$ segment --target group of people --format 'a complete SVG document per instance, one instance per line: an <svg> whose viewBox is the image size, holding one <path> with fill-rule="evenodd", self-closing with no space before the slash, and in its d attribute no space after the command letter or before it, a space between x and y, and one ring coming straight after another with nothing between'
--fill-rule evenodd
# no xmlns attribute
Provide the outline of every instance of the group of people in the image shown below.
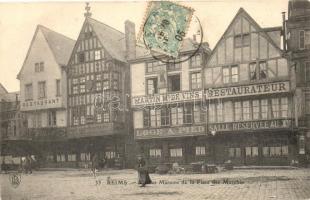
<svg viewBox="0 0 310 200"><path fill-rule="evenodd" d="M21 166L22 171L27 174L31 174L32 172L33 167L34 169L35 161L36 161L34 157L35 156L26 155L28 156L22 157Z"/></svg>

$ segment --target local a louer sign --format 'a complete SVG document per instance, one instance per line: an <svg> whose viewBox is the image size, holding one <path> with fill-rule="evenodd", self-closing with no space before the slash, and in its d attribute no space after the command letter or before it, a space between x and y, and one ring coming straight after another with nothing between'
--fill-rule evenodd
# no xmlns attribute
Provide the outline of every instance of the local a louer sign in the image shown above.
<svg viewBox="0 0 310 200"><path fill-rule="evenodd" d="M206 94L205 94L207 99L212 99L229 97L242 96L256 95L263 94L270 94L288 92L290 91L290 85L288 81L284 81L282 82L264 83L260 84L246 85L232 87L216 88L210 88L206 90Z"/></svg>
<svg viewBox="0 0 310 200"><path fill-rule="evenodd" d="M144 129L139 129L135 130L135 138L138 139L142 139L159 138L172 137L176 137L191 136L202 135L206 134L205 131L205 126L199 125L195 126L188 126L174 127L164 128Z"/></svg>
<svg viewBox="0 0 310 200"><path fill-rule="evenodd" d="M132 97L132 106L142 106L159 104L172 103L187 101L200 100L198 101L202 100L203 91L187 91L185 92L180 92L164 94L159 94L144 96L140 96Z"/></svg>

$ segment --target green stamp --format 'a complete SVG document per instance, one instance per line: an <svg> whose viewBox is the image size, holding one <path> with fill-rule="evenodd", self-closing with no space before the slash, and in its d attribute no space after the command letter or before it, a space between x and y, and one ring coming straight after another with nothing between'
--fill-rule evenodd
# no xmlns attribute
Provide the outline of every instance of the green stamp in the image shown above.
<svg viewBox="0 0 310 200"><path fill-rule="evenodd" d="M144 43L148 49L176 58L178 56L178 52L182 44L183 39L185 36L191 20L194 10L190 8L171 2L167 1L157 1L155 2L150 2L147 9L146 14L143 25L140 30L139 39L143 39ZM143 35L143 38L140 36Z"/></svg>

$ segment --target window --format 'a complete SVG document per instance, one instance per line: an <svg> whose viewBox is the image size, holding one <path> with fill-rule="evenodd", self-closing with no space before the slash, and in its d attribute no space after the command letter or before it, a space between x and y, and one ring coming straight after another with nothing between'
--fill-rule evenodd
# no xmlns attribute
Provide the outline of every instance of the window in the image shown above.
<svg viewBox="0 0 310 200"><path fill-rule="evenodd" d="M152 79L147 79L147 93L148 95L157 94L158 92L157 78L150 78Z"/></svg>
<svg viewBox="0 0 310 200"><path fill-rule="evenodd" d="M73 116L73 125L78 125L79 123L79 118L77 116Z"/></svg>
<svg viewBox="0 0 310 200"><path fill-rule="evenodd" d="M95 50L95 60L97 60L101 59L101 57L100 50Z"/></svg>
<svg viewBox="0 0 310 200"><path fill-rule="evenodd" d="M81 153L80 155L81 161L90 161L90 153Z"/></svg>
<svg viewBox="0 0 310 200"><path fill-rule="evenodd" d="M202 56L198 54L198 55L193 56L192 58L191 56L190 62L190 66L193 67L200 67L202 63L201 57Z"/></svg>
<svg viewBox="0 0 310 200"><path fill-rule="evenodd" d="M98 123L102 122L102 118L101 114L97 114L96 117L96 119Z"/></svg>
<svg viewBox="0 0 310 200"><path fill-rule="evenodd" d="M96 90L99 91L102 89L101 86L101 82L96 82Z"/></svg>
<svg viewBox="0 0 310 200"><path fill-rule="evenodd" d="M192 73L191 76L191 88L194 89L201 89L202 85L201 87L202 83L201 85L201 73L199 72L197 73Z"/></svg>
<svg viewBox="0 0 310 200"><path fill-rule="evenodd" d="M80 85L80 93L85 93L85 85L83 84L84 85Z"/></svg>
<svg viewBox="0 0 310 200"><path fill-rule="evenodd" d="M35 72L40 72L40 68L39 63L35 63Z"/></svg>
<svg viewBox="0 0 310 200"><path fill-rule="evenodd" d="M73 94L78 94L78 86L73 86Z"/></svg>
<svg viewBox="0 0 310 200"><path fill-rule="evenodd" d="M49 111L48 114L48 126L53 127L51 126L56 126L56 120L57 122L56 117L56 111Z"/></svg>
<svg viewBox="0 0 310 200"><path fill-rule="evenodd" d="M104 122L109 122L110 120L110 116L109 112L104 112L103 114L103 118Z"/></svg>
<svg viewBox="0 0 310 200"><path fill-rule="evenodd" d="M107 159L111 159L115 158L115 152L113 151L109 151L105 152L105 155Z"/></svg>
<svg viewBox="0 0 310 200"><path fill-rule="evenodd" d="M174 125L182 125L183 123L183 107L171 107L171 124Z"/></svg>
<svg viewBox="0 0 310 200"><path fill-rule="evenodd" d="M236 35L234 38L234 44L235 48L237 48L245 46L249 46L250 42L250 35L248 34L244 34L242 35Z"/></svg>
<svg viewBox="0 0 310 200"><path fill-rule="evenodd" d="M196 156L199 156L207 154L206 153L206 151L205 146L196 146L196 147L195 151L196 149L195 153L196 151Z"/></svg>
<svg viewBox="0 0 310 200"><path fill-rule="evenodd" d="M71 162L76 161L76 154L68 154L68 161Z"/></svg>
<svg viewBox="0 0 310 200"><path fill-rule="evenodd" d="M242 106L243 115L241 116L243 116L243 120L248 120L252 119L250 117L250 102L248 101L243 101L242 104L243 108Z"/></svg>
<svg viewBox="0 0 310 200"><path fill-rule="evenodd" d="M256 74L257 72L256 66L257 67L256 63L250 63L249 67L250 69L250 80L256 80L258 78Z"/></svg>
<svg viewBox="0 0 310 200"><path fill-rule="evenodd" d="M56 80L56 96L61 96L61 87L60 80Z"/></svg>
<svg viewBox="0 0 310 200"><path fill-rule="evenodd" d="M167 70L170 71L177 70L181 69L181 63L170 62L172 63L168 63L167 66Z"/></svg>
<svg viewBox="0 0 310 200"><path fill-rule="evenodd" d="M262 99L261 102L261 106L260 104L261 110L261 115L262 119L267 119L268 117L268 100L266 99Z"/></svg>
<svg viewBox="0 0 310 200"><path fill-rule="evenodd" d="M38 98L45 98L46 96L46 85L45 81L41 81L43 82L38 82Z"/></svg>
<svg viewBox="0 0 310 200"><path fill-rule="evenodd" d="M178 73L178 75L174 75L168 76L168 91L171 92L180 91L181 87L180 76Z"/></svg>
<svg viewBox="0 0 310 200"><path fill-rule="evenodd" d="M156 127L161 125L161 121L159 120L161 120L160 115L161 113L159 109L151 109L150 112L150 126L152 127Z"/></svg>
<svg viewBox="0 0 310 200"><path fill-rule="evenodd" d="M299 37L299 48L302 49L310 49L310 30L302 30L298 33L300 34Z"/></svg>
<svg viewBox="0 0 310 200"><path fill-rule="evenodd" d="M44 70L44 62L39 62L41 63L35 63L35 72L43 72Z"/></svg>
<svg viewBox="0 0 310 200"><path fill-rule="evenodd" d="M259 100L253 100L252 102L253 116L253 120L256 120L260 118L260 113Z"/></svg>
<svg viewBox="0 0 310 200"><path fill-rule="evenodd" d="M65 162L66 161L65 158L65 154L57 154L57 162Z"/></svg>
<svg viewBox="0 0 310 200"><path fill-rule="evenodd" d="M273 98L272 100L271 98L272 108L272 114L273 118L278 118L280 116L279 113L280 115L279 110L279 99L277 98Z"/></svg>
<svg viewBox="0 0 310 200"><path fill-rule="evenodd" d="M241 149L239 148L228 148L228 156L231 158L237 158L241 157Z"/></svg>
<svg viewBox="0 0 310 200"><path fill-rule="evenodd" d="M151 149L149 150L150 156L151 157L156 158L160 158L161 156L161 149Z"/></svg>
<svg viewBox="0 0 310 200"><path fill-rule="evenodd" d="M281 117L286 118L288 117L288 98L286 97L284 97L280 99L281 103L280 105Z"/></svg>
<svg viewBox="0 0 310 200"><path fill-rule="evenodd" d="M306 84L307 82L309 86L310 82L310 62L305 62L305 76Z"/></svg>
<svg viewBox="0 0 310 200"><path fill-rule="evenodd" d="M224 103L220 102L216 104L216 110L217 118L217 122L223 122L224 121L223 110L224 106L223 108L223 104Z"/></svg>
<svg viewBox="0 0 310 200"><path fill-rule="evenodd" d="M163 69L164 66L165 68L166 64L159 61L154 61L156 62L152 62L146 63L147 71L148 73L155 72L156 72Z"/></svg>
<svg viewBox="0 0 310 200"><path fill-rule="evenodd" d="M173 148L171 149L170 150L170 157L182 157L182 148Z"/></svg>
<svg viewBox="0 0 310 200"><path fill-rule="evenodd" d="M192 124L192 106L188 105L184 106L184 124Z"/></svg>
<svg viewBox="0 0 310 200"><path fill-rule="evenodd" d="M150 125L150 110L148 109L144 109L143 112L143 127L149 127Z"/></svg>
<svg viewBox="0 0 310 200"><path fill-rule="evenodd" d="M194 105L193 111L194 115L194 123L200 123L204 122L204 112L200 105Z"/></svg>
<svg viewBox="0 0 310 200"><path fill-rule="evenodd" d="M229 83L230 81L230 72L229 67L223 67L223 83Z"/></svg>
<svg viewBox="0 0 310 200"><path fill-rule="evenodd" d="M238 66L232 66L231 69L231 82L234 83L238 82L239 80L239 70Z"/></svg>
<svg viewBox="0 0 310 200"><path fill-rule="evenodd" d="M234 105L235 121L240 121L242 118L242 109L241 102L235 102Z"/></svg>
<svg viewBox="0 0 310 200"><path fill-rule="evenodd" d="M166 126L170 124L170 113L168 108L166 107L167 108L162 108L161 111L161 126Z"/></svg>
<svg viewBox="0 0 310 200"><path fill-rule="evenodd" d="M246 147L245 150L246 157L257 157L258 155L258 147Z"/></svg>
<svg viewBox="0 0 310 200"><path fill-rule="evenodd" d="M267 146L263 147L263 156L266 157L273 157L288 156L288 146L286 145L280 145L278 146Z"/></svg>
<svg viewBox="0 0 310 200"><path fill-rule="evenodd" d="M209 113L208 111L209 117L208 116L210 123L212 123L216 122L216 113L215 104L209 104Z"/></svg>
<svg viewBox="0 0 310 200"><path fill-rule="evenodd" d="M267 69L266 62L259 62L259 79L266 79L267 77Z"/></svg>
<svg viewBox="0 0 310 200"><path fill-rule="evenodd" d="M84 52L79 52L78 55L78 59L79 63L84 63L85 61L85 56Z"/></svg>
<svg viewBox="0 0 310 200"><path fill-rule="evenodd" d="M81 116L81 124L85 124L85 116Z"/></svg>
<svg viewBox="0 0 310 200"><path fill-rule="evenodd" d="M26 84L25 87L25 100L32 100L33 98L33 89L32 84Z"/></svg>

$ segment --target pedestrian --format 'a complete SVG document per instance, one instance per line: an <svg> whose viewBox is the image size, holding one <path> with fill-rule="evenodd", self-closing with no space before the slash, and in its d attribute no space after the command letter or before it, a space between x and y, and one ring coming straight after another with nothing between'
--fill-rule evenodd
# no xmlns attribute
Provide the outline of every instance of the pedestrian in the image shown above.
<svg viewBox="0 0 310 200"><path fill-rule="evenodd" d="M152 182L150 178L147 166L145 161L140 155L138 158L138 164L137 168L138 174L138 184L141 184L140 188L141 187L145 187L146 184L151 184Z"/></svg>
<svg viewBox="0 0 310 200"><path fill-rule="evenodd" d="M95 154L94 152L92 159L92 171L95 177L96 173L97 169L98 169L99 163L99 159L96 152Z"/></svg>

